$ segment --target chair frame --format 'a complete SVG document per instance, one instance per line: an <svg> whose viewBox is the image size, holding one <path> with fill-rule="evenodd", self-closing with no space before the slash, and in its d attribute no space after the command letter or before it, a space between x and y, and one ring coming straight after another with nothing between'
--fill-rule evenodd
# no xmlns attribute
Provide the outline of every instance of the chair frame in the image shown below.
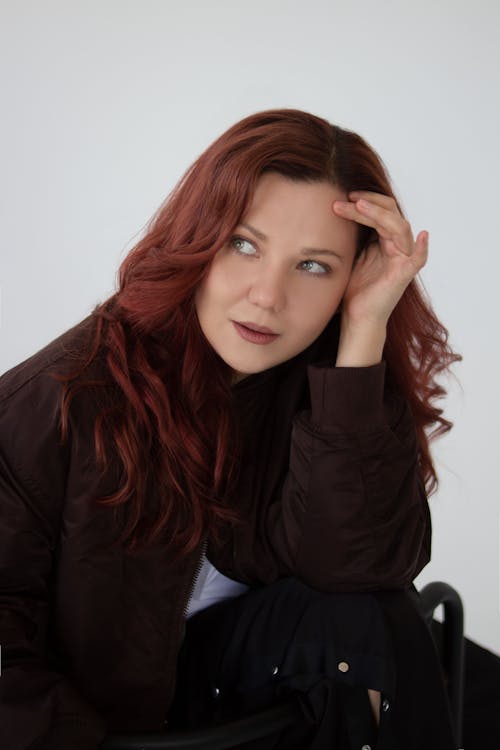
<svg viewBox="0 0 500 750"><path fill-rule="evenodd" d="M461 747L462 735L464 688L465 664L464 635L464 613L463 604L458 592L445 582L435 581L424 586L419 593L423 612L431 628L434 613L438 606L443 605L443 649L441 657L444 670L447 680L447 689L450 707L455 731L455 737L459 747Z"/></svg>

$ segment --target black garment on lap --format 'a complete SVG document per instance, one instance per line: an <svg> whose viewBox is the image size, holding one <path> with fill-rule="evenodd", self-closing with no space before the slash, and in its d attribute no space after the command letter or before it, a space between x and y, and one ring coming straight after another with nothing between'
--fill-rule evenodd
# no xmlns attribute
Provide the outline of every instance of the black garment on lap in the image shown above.
<svg viewBox="0 0 500 750"><path fill-rule="evenodd" d="M381 750L455 750L448 706L438 659L431 635L416 605L413 591L361 593L323 593L310 588L291 577L220 603L198 613L187 621L185 639L178 663L178 682L176 696L169 714L169 725L173 727L191 727L224 721L259 710L293 694L297 701L297 724L291 729L239 747L254 750L360 750L363 746ZM368 687L381 692L382 710L378 729L373 718L367 692Z"/></svg>

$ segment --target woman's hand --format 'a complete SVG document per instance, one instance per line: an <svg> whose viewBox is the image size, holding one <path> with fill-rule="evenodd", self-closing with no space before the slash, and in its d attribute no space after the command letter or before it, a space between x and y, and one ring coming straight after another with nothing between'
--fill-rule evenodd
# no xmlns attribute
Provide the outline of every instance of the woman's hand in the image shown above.
<svg viewBox="0 0 500 750"><path fill-rule="evenodd" d="M428 233L421 230L415 241L410 225L401 215L392 197L368 191L349 192L349 201L334 201L332 208L336 215L373 228L377 233L378 239L370 244L356 260L342 301L342 323L337 365L344 366L366 366L380 361L384 344L387 321L406 288L426 262L428 249Z"/></svg>
<svg viewBox="0 0 500 750"><path fill-rule="evenodd" d="M359 324L366 320L386 325L390 315L408 285L425 264L427 257L428 233L422 230L414 241L410 224L402 217L393 198L373 192L354 192L349 194L349 201L334 201L333 208L335 214L373 228L378 233L378 240L372 243L363 251L354 264L348 285L343 298L343 311L353 323Z"/></svg>

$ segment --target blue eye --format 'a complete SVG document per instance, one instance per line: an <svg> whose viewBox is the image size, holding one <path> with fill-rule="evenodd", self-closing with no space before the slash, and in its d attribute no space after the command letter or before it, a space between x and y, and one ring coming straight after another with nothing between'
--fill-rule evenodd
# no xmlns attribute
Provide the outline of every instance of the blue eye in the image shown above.
<svg viewBox="0 0 500 750"><path fill-rule="evenodd" d="M306 260L300 263L300 267L307 272L313 275L319 275L328 274L331 270L330 266L311 260Z"/></svg>
<svg viewBox="0 0 500 750"><path fill-rule="evenodd" d="M239 236L235 236L230 239L229 244L232 249L236 252L243 255L250 256L254 255L256 252L255 248L252 243L247 240Z"/></svg>

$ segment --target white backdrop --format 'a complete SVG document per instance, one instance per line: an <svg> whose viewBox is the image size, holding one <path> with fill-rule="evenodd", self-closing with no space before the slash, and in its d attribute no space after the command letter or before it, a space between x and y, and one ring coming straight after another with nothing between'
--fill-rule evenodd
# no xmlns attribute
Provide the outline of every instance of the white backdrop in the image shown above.
<svg viewBox="0 0 500 750"><path fill-rule="evenodd" d="M431 502L434 525L433 560L416 582L443 579L458 587L465 601L467 634L500 653L499 568L499 357L498 353L500 250L499 172L500 6L495 0L421 0L417 1L237 0L2 0L0 4L1 148L1 371L11 367L80 319L113 290L116 268L148 219L192 161L218 135L242 116L271 107L298 107L360 132L383 156L415 231L425 228L430 232L430 260L422 275L437 312L451 332L451 342L464 356L451 383L445 411L457 426L434 447L441 483Z"/></svg>

